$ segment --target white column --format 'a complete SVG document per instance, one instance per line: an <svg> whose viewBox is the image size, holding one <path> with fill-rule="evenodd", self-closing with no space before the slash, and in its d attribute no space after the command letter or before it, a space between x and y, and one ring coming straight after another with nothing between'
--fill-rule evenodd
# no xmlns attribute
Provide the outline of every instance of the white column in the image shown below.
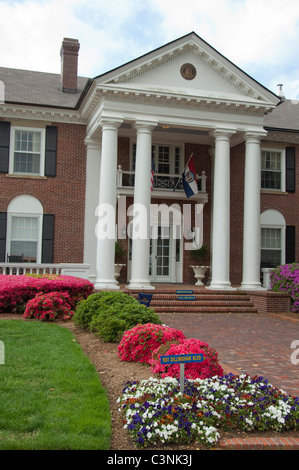
<svg viewBox="0 0 299 470"><path fill-rule="evenodd" d="M149 279L149 263L150 241L150 213L151 191L151 164L152 130L155 125L154 123L136 123L137 137L135 175L134 200L134 209L132 227L133 228L132 251L131 278L128 288L132 289L153 289Z"/></svg>
<svg viewBox="0 0 299 470"><path fill-rule="evenodd" d="M114 275L115 247L115 230L116 218L115 214L116 208L116 190L117 158L118 128L121 122L107 121L101 121L102 131L102 147L99 194L99 204L97 208L98 221L97 226L96 280L95 285L95 289L118 289L119 287Z"/></svg>
<svg viewBox="0 0 299 470"><path fill-rule="evenodd" d="M244 205L243 247L243 274L241 287L244 289L257 289L261 288L260 277L260 263L261 241L260 214L260 199L261 177L261 159L260 140L263 134L253 133L246 133L245 138L246 142L245 161Z"/></svg>
<svg viewBox="0 0 299 470"><path fill-rule="evenodd" d="M212 221L213 225L212 234L212 280L209 289L231 289L231 284L229 278L230 250L230 137L235 132L226 130L214 130L215 144L214 171L213 190L213 217Z"/></svg>
<svg viewBox="0 0 299 470"><path fill-rule="evenodd" d="M100 150L100 139L85 138L85 143L87 147L86 168L86 184L85 207L84 241L84 263L90 264L89 279L93 283L96 278L96 259L95 254L97 250L97 241L95 232L96 222L97 222L95 214L96 208L98 204L99 198L100 172L101 155Z"/></svg>

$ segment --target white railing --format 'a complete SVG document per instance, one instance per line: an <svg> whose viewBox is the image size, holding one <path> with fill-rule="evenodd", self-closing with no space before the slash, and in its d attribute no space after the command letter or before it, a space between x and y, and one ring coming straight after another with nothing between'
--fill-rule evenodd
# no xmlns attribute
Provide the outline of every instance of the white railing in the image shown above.
<svg viewBox="0 0 299 470"><path fill-rule="evenodd" d="M10 263L0 263L0 274L7 275L40 274L59 274L70 275L83 278L88 279L90 265L84 264L63 263L57 264L48 264L26 263Z"/></svg>
<svg viewBox="0 0 299 470"><path fill-rule="evenodd" d="M28 274L61 274L61 265L57 264L47 264L25 263L0 263L0 274L8 275L11 274L16 274L18 275L27 273Z"/></svg>
<svg viewBox="0 0 299 470"><path fill-rule="evenodd" d="M172 174L154 173L153 189L166 190L174 190L183 191L183 188L181 175L176 174ZM122 166L119 164L117 175L117 188L134 188L135 178L135 172L122 170ZM206 181L207 177L204 170L201 175L196 174L198 186L198 191L202 193L206 193Z"/></svg>

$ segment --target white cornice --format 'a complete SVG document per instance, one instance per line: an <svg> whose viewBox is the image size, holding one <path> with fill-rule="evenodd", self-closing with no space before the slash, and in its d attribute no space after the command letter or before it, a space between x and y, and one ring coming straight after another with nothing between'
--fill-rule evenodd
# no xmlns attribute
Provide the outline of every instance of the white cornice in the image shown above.
<svg viewBox="0 0 299 470"><path fill-rule="evenodd" d="M42 121L60 122L65 123L86 125L85 119L81 116L79 111L64 109L42 107L40 106L12 105L4 103L3 105L0 105L0 117L7 119L24 119Z"/></svg>
<svg viewBox="0 0 299 470"><path fill-rule="evenodd" d="M248 114L261 116L272 110L275 106L268 102L249 98L245 96L240 100L240 96L226 95L225 94L216 96L211 95L207 97L207 93L198 91L197 95L190 95L181 90L176 91L175 89L163 90L144 88L134 88L130 86L106 84L107 85L98 85L96 92L90 99L89 106L85 108L84 117L88 118L88 113L93 112L100 102L104 103L105 100L118 102L123 102L146 105L173 107L188 109L198 109L207 111L230 112L238 114Z"/></svg>

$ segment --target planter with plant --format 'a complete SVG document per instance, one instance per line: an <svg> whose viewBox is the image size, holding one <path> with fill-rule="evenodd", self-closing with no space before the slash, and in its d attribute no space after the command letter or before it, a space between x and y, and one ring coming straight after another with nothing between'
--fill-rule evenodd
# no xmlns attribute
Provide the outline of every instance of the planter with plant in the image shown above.
<svg viewBox="0 0 299 470"><path fill-rule="evenodd" d="M204 285L203 280L206 274L207 268L208 270L210 266L202 264L207 261L209 254L209 250L207 246L203 245L202 246L202 247L198 249L193 250L189 253L191 258L196 264L190 266L193 270L194 271L194 275L197 281L195 285Z"/></svg>
<svg viewBox="0 0 299 470"><path fill-rule="evenodd" d="M116 281L117 279L120 275L122 269L126 264L125 265L126 255L126 251L120 243L121 242L117 241L115 243L115 266L114 264L115 272L115 277Z"/></svg>

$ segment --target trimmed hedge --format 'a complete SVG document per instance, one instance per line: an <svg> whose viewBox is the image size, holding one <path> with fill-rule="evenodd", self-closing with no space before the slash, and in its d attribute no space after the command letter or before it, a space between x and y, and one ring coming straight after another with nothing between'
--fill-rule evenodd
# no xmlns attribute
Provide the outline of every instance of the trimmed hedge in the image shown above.
<svg viewBox="0 0 299 470"><path fill-rule="evenodd" d="M161 324L161 320L154 310L141 304L133 297L122 292L116 292L104 291L92 294L87 299L82 301L77 305L73 319L76 325L88 329L100 337L106 342L119 342L124 332L138 324L144 324L148 323Z"/></svg>
<svg viewBox="0 0 299 470"><path fill-rule="evenodd" d="M79 301L88 297L93 292L94 288L93 284L87 280L71 276L61 275L26 275L0 275L0 313L24 313L27 302L35 297L38 293L61 292L68 292L70 299L70 303L73 309Z"/></svg>

